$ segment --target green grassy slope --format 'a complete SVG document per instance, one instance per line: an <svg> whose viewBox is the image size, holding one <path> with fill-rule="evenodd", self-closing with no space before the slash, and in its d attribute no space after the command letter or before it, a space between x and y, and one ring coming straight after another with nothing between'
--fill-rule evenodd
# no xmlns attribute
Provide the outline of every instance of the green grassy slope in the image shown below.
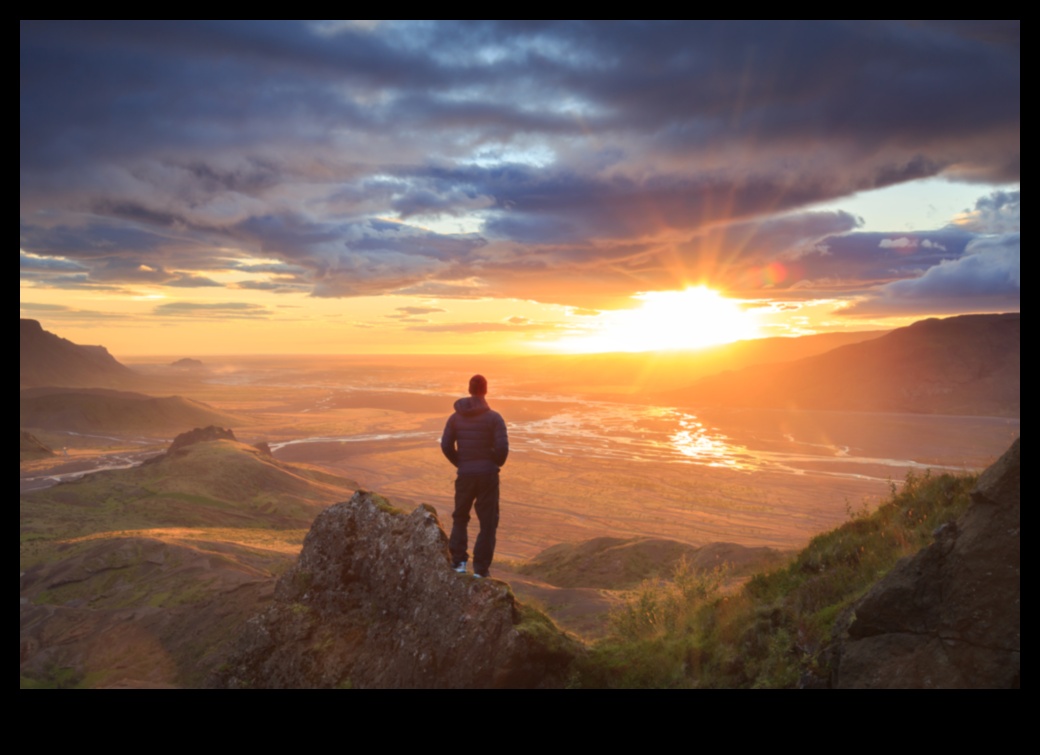
<svg viewBox="0 0 1040 755"><path fill-rule="evenodd" d="M935 527L953 520L967 508L976 476L926 475L908 475L905 484L872 514L850 512L850 521L835 530L818 536L785 567L753 578L736 594L719 596L720 573L695 572L682 562L668 582L645 582L613 616L611 636L593 646L576 681L585 688L670 687L695 688L789 687L822 684L829 672L826 650L833 634L842 632L850 618L846 609L899 561L931 542Z"/></svg>
<svg viewBox="0 0 1040 755"><path fill-rule="evenodd" d="M243 443L223 440L193 444L172 456L136 468L99 473L22 496L20 510L22 686L150 687L199 685L220 661L222 649L243 622L270 598L275 578L294 560L313 519L326 505L348 499L358 484L307 466L284 464Z"/></svg>

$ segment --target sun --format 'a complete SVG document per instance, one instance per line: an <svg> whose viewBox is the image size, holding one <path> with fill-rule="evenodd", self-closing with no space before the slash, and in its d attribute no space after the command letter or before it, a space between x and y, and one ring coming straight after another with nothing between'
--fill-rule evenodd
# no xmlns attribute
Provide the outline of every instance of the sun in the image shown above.
<svg viewBox="0 0 1040 755"><path fill-rule="evenodd" d="M698 286L679 291L645 292L634 296L643 302L636 309L605 311L591 324L594 330L588 334L562 339L556 344L559 349L575 353L693 349L761 336L755 312L705 286Z"/></svg>

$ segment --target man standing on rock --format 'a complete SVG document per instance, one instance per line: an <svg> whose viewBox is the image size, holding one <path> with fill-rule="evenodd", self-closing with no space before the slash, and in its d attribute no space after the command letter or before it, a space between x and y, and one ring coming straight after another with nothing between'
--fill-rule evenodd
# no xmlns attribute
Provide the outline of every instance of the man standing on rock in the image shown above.
<svg viewBox="0 0 1040 755"><path fill-rule="evenodd" d="M465 574L469 556L467 528L471 509L475 506L480 528L473 554L473 572L475 577L488 577L496 543L496 532L499 520L499 469L506 461L509 449L506 425L500 414L490 409L485 399L488 381L479 373L469 380L469 397L460 399L454 403L455 412L448 419L441 440L441 448L445 456L458 470L455 486L455 501L452 530L449 543L453 570Z"/></svg>

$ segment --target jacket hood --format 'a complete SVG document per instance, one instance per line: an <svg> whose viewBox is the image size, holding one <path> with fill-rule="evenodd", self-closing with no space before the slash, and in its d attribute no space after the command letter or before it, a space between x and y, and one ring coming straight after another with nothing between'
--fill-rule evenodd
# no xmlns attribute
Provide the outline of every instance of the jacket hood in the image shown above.
<svg viewBox="0 0 1040 755"><path fill-rule="evenodd" d="M467 416L475 416L490 410L489 406L484 398L479 396L468 396L457 400L454 405L454 410L460 414Z"/></svg>

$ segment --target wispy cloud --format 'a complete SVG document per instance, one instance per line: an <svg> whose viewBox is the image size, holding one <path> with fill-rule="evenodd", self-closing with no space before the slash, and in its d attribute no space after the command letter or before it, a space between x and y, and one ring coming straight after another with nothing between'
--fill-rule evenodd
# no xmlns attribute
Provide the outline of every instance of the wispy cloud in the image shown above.
<svg viewBox="0 0 1040 755"><path fill-rule="evenodd" d="M243 318L265 318L270 316L270 310L262 305L240 302L213 303L179 302L167 302L155 306L153 313L159 316L194 317L200 316L209 319L214 317L238 319Z"/></svg>
<svg viewBox="0 0 1040 755"><path fill-rule="evenodd" d="M465 322L461 323L450 323L409 326L409 330L432 333L455 333L462 334L492 332L516 332L551 331L558 330L559 326L554 324L503 322Z"/></svg>

